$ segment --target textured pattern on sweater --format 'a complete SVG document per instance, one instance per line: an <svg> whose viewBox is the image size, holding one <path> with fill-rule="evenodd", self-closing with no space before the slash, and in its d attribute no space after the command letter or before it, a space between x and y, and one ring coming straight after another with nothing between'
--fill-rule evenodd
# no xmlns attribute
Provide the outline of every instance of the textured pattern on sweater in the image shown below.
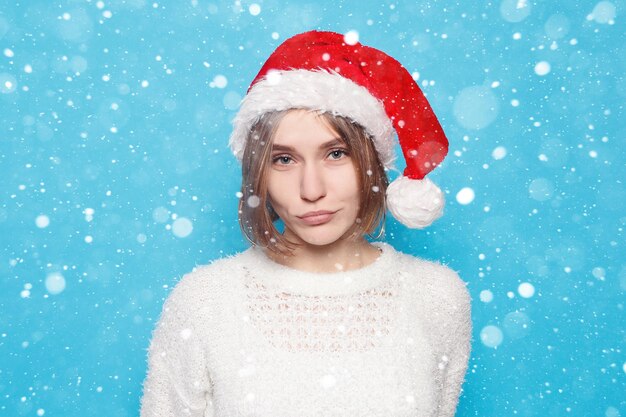
<svg viewBox="0 0 626 417"><path fill-rule="evenodd" d="M253 274L246 272L247 303L253 325L261 331L270 344L274 347L291 352L362 352L377 347L381 344L381 336L388 336L394 323L390 316L396 316L397 299L397 290L388 282L383 286L347 296L311 296L287 293L270 289L255 279Z"/></svg>
<svg viewBox="0 0 626 417"><path fill-rule="evenodd" d="M148 375L144 383L141 416L269 417L324 416L373 416L379 417L453 416L468 363L471 331L469 292L457 274L445 266L398 252L388 244L378 242L382 254L375 262L361 269L334 273L314 273L295 270L270 261L258 247L199 268L183 277L167 299L150 345Z"/></svg>

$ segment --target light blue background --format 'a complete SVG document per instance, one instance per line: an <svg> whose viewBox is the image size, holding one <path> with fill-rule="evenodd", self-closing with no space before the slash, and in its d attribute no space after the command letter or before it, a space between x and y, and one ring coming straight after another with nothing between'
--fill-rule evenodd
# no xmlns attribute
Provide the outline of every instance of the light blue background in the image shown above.
<svg viewBox="0 0 626 417"><path fill-rule="evenodd" d="M146 349L163 301L176 281L195 266L248 247L236 223L240 167L227 148L230 124L240 99L264 60L279 43L298 32L316 28L342 32L357 31L361 42L384 50L404 64L422 86L450 138L450 154L430 176L447 193L446 215L425 231L408 230L389 217L387 241L400 250L451 265L468 282L473 299L474 343L458 416L626 416L624 305L626 271L624 255L626 46L625 1L366 2L356 1L146 1L3 1L0 12L0 414L8 416L137 416L146 366Z"/></svg>

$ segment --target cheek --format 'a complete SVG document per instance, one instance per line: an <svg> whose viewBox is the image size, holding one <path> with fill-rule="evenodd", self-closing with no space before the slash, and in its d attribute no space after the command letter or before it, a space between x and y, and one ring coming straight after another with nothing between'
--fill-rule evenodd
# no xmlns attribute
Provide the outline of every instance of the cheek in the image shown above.
<svg viewBox="0 0 626 417"><path fill-rule="evenodd" d="M344 215L353 216L357 215L359 210L359 206L361 195L356 174L347 171L343 173L335 175L333 179L334 187L334 199L341 202L341 204L344 209Z"/></svg>
<svg viewBox="0 0 626 417"><path fill-rule="evenodd" d="M284 176L279 175L275 175L269 174L268 179L268 197L270 201L274 206L278 206L283 205L286 201L288 195L290 194L288 190L290 190L288 182Z"/></svg>
<svg viewBox="0 0 626 417"><path fill-rule="evenodd" d="M359 183L355 169L351 169L344 171L346 172L336 175L334 175L333 180L335 182L337 189L348 199L352 199L356 196L360 195Z"/></svg>

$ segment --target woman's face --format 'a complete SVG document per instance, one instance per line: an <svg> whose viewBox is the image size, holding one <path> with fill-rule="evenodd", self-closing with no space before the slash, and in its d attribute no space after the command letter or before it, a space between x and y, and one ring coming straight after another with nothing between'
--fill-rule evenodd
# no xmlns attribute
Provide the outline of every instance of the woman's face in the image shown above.
<svg viewBox="0 0 626 417"><path fill-rule="evenodd" d="M273 142L268 178L268 190L270 203L285 225L284 236L293 242L318 246L331 244L342 238L355 222L358 213L360 195L356 170L352 159L348 154L347 146L341 141L339 134L331 129L316 113L303 110L292 110L283 117L277 129ZM318 210L330 213L314 216L306 216Z"/></svg>

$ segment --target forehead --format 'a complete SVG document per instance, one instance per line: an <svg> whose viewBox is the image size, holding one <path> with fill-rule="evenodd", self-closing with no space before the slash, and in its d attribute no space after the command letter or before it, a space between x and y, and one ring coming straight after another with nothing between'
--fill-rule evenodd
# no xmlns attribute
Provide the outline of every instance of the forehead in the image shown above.
<svg viewBox="0 0 626 417"><path fill-rule="evenodd" d="M334 130L325 119L315 112L304 110L292 110L285 115L280 122L276 130L273 140L274 147L280 146L303 147L309 147L321 145L333 140L337 140L343 144L339 133Z"/></svg>

